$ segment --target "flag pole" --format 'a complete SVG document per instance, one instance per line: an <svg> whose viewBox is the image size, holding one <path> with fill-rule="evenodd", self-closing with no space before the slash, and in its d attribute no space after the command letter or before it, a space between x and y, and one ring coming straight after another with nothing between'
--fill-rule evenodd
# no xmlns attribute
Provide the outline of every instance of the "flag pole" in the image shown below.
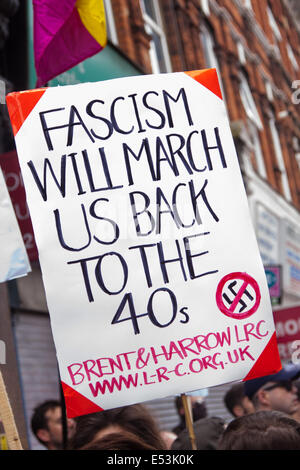
<svg viewBox="0 0 300 470"><path fill-rule="evenodd" d="M192 450L197 450L195 433L194 430L192 416L190 398L185 394L181 394L181 397L184 409L185 415L186 426L188 431L191 444L192 448Z"/></svg>
<svg viewBox="0 0 300 470"><path fill-rule="evenodd" d="M17 429L13 413L7 393L1 370L0 372L0 408L1 416L9 449L10 450L23 450L19 435Z"/></svg>
<svg viewBox="0 0 300 470"><path fill-rule="evenodd" d="M68 434L67 419L65 401L63 391L61 383L61 379L60 382L60 395L61 399L62 419L63 439L63 450L67 450L68 442Z"/></svg>

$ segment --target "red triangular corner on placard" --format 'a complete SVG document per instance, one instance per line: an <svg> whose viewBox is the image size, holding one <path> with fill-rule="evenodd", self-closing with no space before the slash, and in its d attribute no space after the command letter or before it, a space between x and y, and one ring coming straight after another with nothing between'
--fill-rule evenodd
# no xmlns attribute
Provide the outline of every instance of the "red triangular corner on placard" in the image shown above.
<svg viewBox="0 0 300 470"><path fill-rule="evenodd" d="M38 89L11 93L6 96L6 100L11 122L12 127L14 135L15 136L19 130L26 119L45 92L47 88Z"/></svg>
<svg viewBox="0 0 300 470"><path fill-rule="evenodd" d="M209 68L211 69L207 69L191 71L185 72L186 74L208 89L217 96L221 99L223 99L221 90L218 78L216 69L214 68Z"/></svg>
<svg viewBox="0 0 300 470"><path fill-rule="evenodd" d="M268 343L263 351L247 375L243 380L245 381L264 376L274 374L278 372L282 369L282 366L278 350L276 336L276 332L274 332Z"/></svg>
<svg viewBox="0 0 300 470"><path fill-rule="evenodd" d="M86 414L89 414L97 412L103 411L103 409L81 394L65 383L61 382L65 400L66 410L68 418L72 418Z"/></svg>

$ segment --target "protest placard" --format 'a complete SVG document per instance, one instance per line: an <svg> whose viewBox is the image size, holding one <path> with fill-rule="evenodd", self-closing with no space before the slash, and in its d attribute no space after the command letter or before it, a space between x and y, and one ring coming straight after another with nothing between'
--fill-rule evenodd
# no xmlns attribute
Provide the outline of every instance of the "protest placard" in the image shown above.
<svg viewBox="0 0 300 470"><path fill-rule="evenodd" d="M282 297L282 266L280 265L264 265L264 267L267 279L269 290L271 302L272 305L280 305Z"/></svg>
<svg viewBox="0 0 300 470"><path fill-rule="evenodd" d="M25 191L23 183L20 169L16 150L12 150L12 151L0 154L0 166L2 170L11 201L14 209L18 224L21 232L30 263L38 260L38 256L34 238L32 225L26 201Z"/></svg>
<svg viewBox="0 0 300 470"><path fill-rule="evenodd" d="M257 245L234 144L215 69L143 76L8 94L7 100L38 250L66 404L69 417L154 399L275 372L281 368L267 282Z"/></svg>
<svg viewBox="0 0 300 470"><path fill-rule="evenodd" d="M281 360L285 363L288 362L300 363L300 305L296 306L285 308L281 308L273 311L278 347Z"/></svg>
<svg viewBox="0 0 300 470"><path fill-rule="evenodd" d="M31 270L28 257L13 207L2 171L0 167L0 217L1 221L0 236L0 282L3 282L27 275Z"/></svg>

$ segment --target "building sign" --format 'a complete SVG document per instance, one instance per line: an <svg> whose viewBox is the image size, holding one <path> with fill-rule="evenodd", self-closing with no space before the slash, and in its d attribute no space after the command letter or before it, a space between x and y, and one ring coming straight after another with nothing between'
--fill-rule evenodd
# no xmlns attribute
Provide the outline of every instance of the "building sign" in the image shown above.
<svg viewBox="0 0 300 470"><path fill-rule="evenodd" d="M283 268L283 285L284 291L295 296L300 297L300 230L292 224L286 220L282 220L282 250L281 256Z"/></svg>
<svg viewBox="0 0 300 470"><path fill-rule="evenodd" d="M281 368L269 292L264 269L258 250L238 161L215 69L192 72L142 76L16 93L7 97L20 163L37 244L68 415L74 416L205 388L228 382L274 373Z"/></svg>
<svg viewBox="0 0 300 470"><path fill-rule="evenodd" d="M1 167L5 178L6 184L13 206L15 213L27 252L30 261L36 261L38 257L37 249L34 237L33 229L27 204L26 199L25 191L20 168L16 151L15 150L0 155L0 167Z"/></svg>
<svg viewBox="0 0 300 470"><path fill-rule="evenodd" d="M257 239L262 260L265 265L276 264L279 262L280 244L280 219L276 216L268 209L261 203L256 203L256 231Z"/></svg>
<svg viewBox="0 0 300 470"><path fill-rule="evenodd" d="M272 305L278 305L281 303L282 295L282 286L281 275L282 267L279 265L266 265L264 266L267 279L267 281L269 289L271 301Z"/></svg>
<svg viewBox="0 0 300 470"><path fill-rule="evenodd" d="M31 270L28 258L14 211L2 170L0 169L0 218L1 222L0 233L0 282L3 282L27 275Z"/></svg>
<svg viewBox="0 0 300 470"><path fill-rule="evenodd" d="M299 363L300 361L300 306L291 307L274 311L274 316L276 331L279 352L281 357L282 361L287 362L292 360Z"/></svg>

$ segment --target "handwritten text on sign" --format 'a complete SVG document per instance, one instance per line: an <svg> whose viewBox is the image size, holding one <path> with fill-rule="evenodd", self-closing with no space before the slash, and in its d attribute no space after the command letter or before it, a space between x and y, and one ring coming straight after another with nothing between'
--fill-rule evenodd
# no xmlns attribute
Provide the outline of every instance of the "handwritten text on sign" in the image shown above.
<svg viewBox="0 0 300 470"><path fill-rule="evenodd" d="M108 408L205 387L244 378L264 349L274 331L273 320L265 277L251 223L244 189L223 102L220 96L187 74L178 73L116 80L46 90L16 136L17 145L21 143L20 160L38 247L62 380L77 393L104 408ZM99 371L107 367L118 382L125 367L135 373L141 363L149 383L157 373L155 360L148 359L161 355L160 377L171 371L178 371L164 380L154 380L150 393L139 381L140 395L132 397L127 387L97 388L105 391L99 395L93 391L103 374ZM212 367L208 367L208 358L203 362L204 348L197 349L199 358L177 363L192 346L188 339L219 335L221 331L230 331L231 360L209 355ZM247 349L239 353L239 334L234 329L241 328L248 339ZM214 70L209 70L210 77L218 84ZM204 370L201 377L190 368ZM216 353L221 354L224 345L220 343ZM88 380L81 378L84 369Z"/></svg>

